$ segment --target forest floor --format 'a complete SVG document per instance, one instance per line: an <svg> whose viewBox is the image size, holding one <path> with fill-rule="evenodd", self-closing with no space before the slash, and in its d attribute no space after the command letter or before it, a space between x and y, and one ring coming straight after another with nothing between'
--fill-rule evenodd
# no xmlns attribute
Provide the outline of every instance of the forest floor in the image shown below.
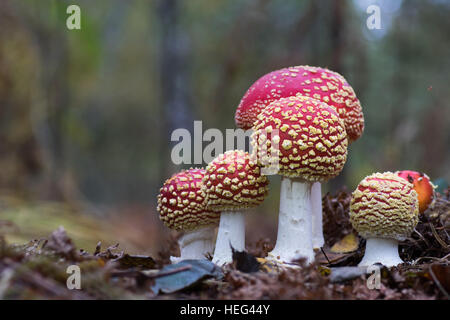
<svg viewBox="0 0 450 320"><path fill-rule="evenodd" d="M450 289L450 188L443 193L439 194L433 207L420 216L420 221L411 238L401 243L399 252L402 259L410 262L393 268L378 268L380 279L379 288L373 288L372 274L356 266L364 254L364 240L355 235L348 220L350 193L342 191L334 195L326 195L323 200L324 212L324 232L326 244L322 250L316 252L316 262L309 266L298 260L292 267L282 268L263 259L272 248L267 238L248 245L248 252L234 252L234 263L222 269L207 261L185 261L171 266L169 257L177 252L177 238L170 238L164 251L154 256L128 254L117 245L102 248L100 241L92 253L78 248L62 227L56 229L47 236L21 244L6 238L1 232L13 225L4 214L0 222L0 299L307 299L449 299ZM68 277L67 268L71 265L79 266L81 276L81 290L71 290L67 288ZM101 238L102 232L96 235Z"/></svg>

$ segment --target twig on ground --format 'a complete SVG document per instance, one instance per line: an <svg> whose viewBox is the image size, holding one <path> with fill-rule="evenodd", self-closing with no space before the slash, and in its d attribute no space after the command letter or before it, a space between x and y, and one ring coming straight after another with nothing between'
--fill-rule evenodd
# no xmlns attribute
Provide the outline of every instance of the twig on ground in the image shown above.
<svg viewBox="0 0 450 320"><path fill-rule="evenodd" d="M446 290L445 289L437 278L432 269L432 266L429 266L428 270L434 282L442 293L448 298L446 299L450 299L450 297Z"/></svg>
<svg viewBox="0 0 450 320"><path fill-rule="evenodd" d="M437 233L437 232L433 224L431 223L429 223L429 225L433 234L435 238L444 249L449 249L449 245L445 243Z"/></svg>

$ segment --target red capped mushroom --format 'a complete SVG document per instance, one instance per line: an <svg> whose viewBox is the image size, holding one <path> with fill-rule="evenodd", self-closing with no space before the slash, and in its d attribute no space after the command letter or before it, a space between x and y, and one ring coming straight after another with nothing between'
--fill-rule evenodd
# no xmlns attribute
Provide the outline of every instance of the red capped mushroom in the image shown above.
<svg viewBox="0 0 450 320"><path fill-rule="evenodd" d="M278 174L282 176L279 219L277 241L274 249L271 253L272 257L283 262L291 262L294 258L305 257L309 262L314 259L312 239L311 192L312 182L325 181L338 175L342 170L346 160L348 140L343 121L334 109L324 103L312 98L300 95L280 99L273 102L259 114L253 128L252 141L253 148L257 155L259 164L266 167L268 163L273 164L273 154L277 155L278 165ZM274 147L274 143L278 144L278 150Z"/></svg>
<svg viewBox="0 0 450 320"><path fill-rule="evenodd" d="M362 135L364 128L364 119L360 103L353 89L342 75L324 68L308 66L295 66L274 71L267 74L258 79L247 91L236 110L235 121L237 126L243 129L248 129L252 127L258 115L267 105L281 98L299 95L308 96L323 102L336 109L339 117L343 119L349 143L355 141ZM322 247L324 243L322 227L322 200L321 185L318 181L312 187L313 233L314 248Z"/></svg>
<svg viewBox="0 0 450 320"><path fill-rule="evenodd" d="M281 98L299 95L307 96L318 100L324 102L335 109L344 122L349 142L353 142L362 135L364 128L364 119L360 103L354 91L342 75L324 68L308 66L295 66L274 71L267 74L258 79L247 91L243 97L236 111L235 118L236 125L240 128L245 129L251 129L259 113L267 106L271 103Z"/></svg>
<svg viewBox="0 0 450 320"><path fill-rule="evenodd" d="M202 180L206 171L203 169L190 169L173 175L170 179L166 180L157 198L157 209L160 215L160 218L167 227L174 230L184 231L184 235L179 239L180 257L170 257L173 263L186 259L204 259L206 254L212 254L214 247L215 227L219 224L220 213L210 210L206 205L206 195L202 185Z"/></svg>
<svg viewBox="0 0 450 320"><path fill-rule="evenodd" d="M261 174L260 167L250 159L250 155L246 152L238 150L232 150L220 155L207 166L205 176L203 180L207 196L207 203L209 208L217 211L221 211L220 221L213 261L216 264L221 265L232 262L232 252L230 246L239 251L245 250L245 222L243 213L246 209L257 206L262 203L268 191L268 181L267 177Z"/></svg>
<svg viewBox="0 0 450 320"><path fill-rule="evenodd" d="M419 213L423 213L432 203L435 198L435 194L434 187L429 178L426 174L419 172L407 170L397 171L396 174L401 177L407 180L414 185L414 190L418 193L419 207Z"/></svg>

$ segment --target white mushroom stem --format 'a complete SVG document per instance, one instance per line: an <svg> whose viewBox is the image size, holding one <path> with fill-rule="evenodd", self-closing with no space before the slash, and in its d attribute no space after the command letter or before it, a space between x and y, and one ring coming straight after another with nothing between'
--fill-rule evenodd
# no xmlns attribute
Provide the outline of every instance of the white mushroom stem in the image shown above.
<svg viewBox="0 0 450 320"><path fill-rule="evenodd" d="M232 262L232 253L231 246L238 251L243 251L245 248L245 221L244 214L239 211L223 211L221 215L216 244L213 258L213 262L220 266Z"/></svg>
<svg viewBox="0 0 450 320"><path fill-rule="evenodd" d="M213 253L214 246L215 226L208 226L202 228L191 231L186 231L182 237L178 241L180 249L180 257L170 257L171 263L177 263L183 260L192 259L206 259L205 255Z"/></svg>
<svg viewBox="0 0 450 320"><path fill-rule="evenodd" d="M324 243L323 228L322 205L322 201L321 182L314 182L311 189L312 213L312 234L313 248L319 248L323 247Z"/></svg>
<svg viewBox="0 0 450 320"><path fill-rule="evenodd" d="M314 259L314 253L312 243L312 227L311 204L311 183L299 179L283 177L281 182L280 205L277 240L273 251L269 253L269 257L279 261L288 263L295 259L303 257L307 259L307 262L312 262Z"/></svg>
<svg viewBox="0 0 450 320"><path fill-rule="evenodd" d="M398 241L393 239L373 238L368 238L366 242L365 254L362 260L358 266L370 266L377 263L380 263L388 267L395 266L404 262L399 258L398 247Z"/></svg>

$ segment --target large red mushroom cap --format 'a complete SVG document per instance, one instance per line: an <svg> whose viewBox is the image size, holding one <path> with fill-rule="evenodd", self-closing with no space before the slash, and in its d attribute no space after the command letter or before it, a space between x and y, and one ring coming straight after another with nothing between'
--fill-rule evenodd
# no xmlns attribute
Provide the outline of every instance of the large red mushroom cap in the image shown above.
<svg viewBox="0 0 450 320"><path fill-rule="evenodd" d="M419 172L406 170L396 172L397 175L405 179L414 185L414 190L418 193L419 207L419 212L422 213L427 209L434 199L435 197L434 187L430 181L430 179L426 174Z"/></svg>
<svg viewBox="0 0 450 320"><path fill-rule="evenodd" d="M264 199L268 192L268 181L267 177L261 174L260 167L253 161L248 153L240 150L231 150L222 154L212 161L207 167L203 183L206 189L208 206L214 210L227 211L238 210L257 206L264 201Z"/></svg>
<svg viewBox="0 0 450 320"><path fill-rule="evenodd" d="M205 226L218 224L220 219L220 213L213 211L206 207L206 195L202 185L202 180L206 171L203 169L191 169L175 174L164 183L157 198L158 204L157 209L160 214L160 218L167 227L176 230L182 230L187 231L196 229Z"/></svg>
<svg viewBox="0 0 450 320"><path fill-rule="evenodd" d="M259 113L269 104L278 99L291 96L300 95L311 97L319 100L333 107L344 121L349 141L352 142L359 138L362 134L364 129L364 119L360 103L356 96L354 91L342 75L324 68L307 66L295 66L271 72L258 79L247 91L241 101L236 111L235 118L236 125L240 128L245 129L251 129Z"/></svg>
<svg viewBox="0 0 450 320"><path fill-rule="evenodd" d="M251 140L252 146L257 153L258 160L262 165L273 164L272 155L278 158L278 174L290 177L300 177L308 181L325 181L338 175L341 171L346 161L348 141L343 121L333 108L318 100L304 96L292 96L274 101L259 114L255 123ZM278 143L278 150L274 147L273 143Z"/></svg>

